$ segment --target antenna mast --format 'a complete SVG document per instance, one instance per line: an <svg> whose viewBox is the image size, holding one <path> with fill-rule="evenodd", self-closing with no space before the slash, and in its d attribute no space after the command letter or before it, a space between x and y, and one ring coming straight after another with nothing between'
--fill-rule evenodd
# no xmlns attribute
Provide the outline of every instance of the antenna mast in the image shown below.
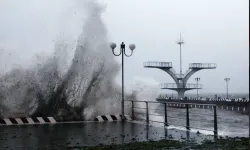
<svg viewBox="0 0 250 150"><path fill-rule="evenodd" d="M180 34L180 39L181 40L177 41L177 44L181 45L180 46L180 74L182 74L182 61L181 48L182 44L184 44L184 42L181 37L181 32Z"/></svg>

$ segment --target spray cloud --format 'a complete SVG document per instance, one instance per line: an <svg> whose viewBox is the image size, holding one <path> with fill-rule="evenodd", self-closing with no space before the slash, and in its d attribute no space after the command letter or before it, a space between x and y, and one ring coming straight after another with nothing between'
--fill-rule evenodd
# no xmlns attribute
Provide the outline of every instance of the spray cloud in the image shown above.
<svg viewBox="0 0 250 150"><path fill-rule="evenodd" d="M85 13L85 17L78 19L78 23L80 22L83 24L81 32L77 36L77 41L68 33L73 29L69 28L70 31L64 26L64 32L57 34L54 46L54 54L37 54L33 63L23 67L19 66L11 69L0 76L0 98L1 116L5 117L22 116L46 116L51 115L60 120L76 120L80 119L91 120L95 115L105 114L118 113L120 108L120 87L117 86L114 80L119 70L119 66L112 55L110 49L105 26L102 21L101 14L103 11L103 7L95 1L88 0L82 1L74 0L78 7L82 8L85 12L77 11L81 13ZM18 52L18 49L13 50ZM3 56L4 51L1 55ZM45 36L44 38L49 38ZM52 44L48 42L47 44Z"/></svg>

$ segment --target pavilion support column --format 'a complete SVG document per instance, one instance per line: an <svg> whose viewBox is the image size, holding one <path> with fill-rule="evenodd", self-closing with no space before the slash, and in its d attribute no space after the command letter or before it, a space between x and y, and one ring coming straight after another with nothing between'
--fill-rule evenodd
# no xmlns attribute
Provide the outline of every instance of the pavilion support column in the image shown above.
<svg viewBox="0 0 250 150"><path fill-rule="evenodd" d="M184 98L184 96L185 90L181 89L179 89L177 90L178 94L178 98Z"/></svg>

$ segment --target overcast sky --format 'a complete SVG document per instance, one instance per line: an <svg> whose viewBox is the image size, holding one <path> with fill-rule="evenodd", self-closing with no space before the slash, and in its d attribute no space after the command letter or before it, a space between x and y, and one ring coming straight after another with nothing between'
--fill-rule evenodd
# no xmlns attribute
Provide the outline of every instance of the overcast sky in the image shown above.
<svg viewBox="0 0 250 150"><path fill-rule="evenodd" d="M178 39L181 31L186 44L183 47L182 55L183 61L183 72L187 71L189 63L217 63L217 69L213 70L201 70L188 80L189 83L195 83L194 77L200 77L203 85L202 93L222 93L226 91L225 77L231 78L229 85L229 92L249 92L249 86L249 0L99 0L107 7L103 15L103 19L107 27L110 40L120 44L123 40L128 45L133 42L137 47L133 56L125 59L125 78L127 86L132 83L134 76L139 76L143 78L148 78L160 83L175 83L168 74L158 69L149 69L143 68L143 62L148 61L158 61L173 62L174 69L179 72L179 47L175 43ZM19 57L17 63L40 51L51 51L54 46L51 40L57 34L59 27L67 26L67 22L74 21L75 26L71 29L81 26L80 20L71 17L67 17L67 11L74 12L71 8L72 2L60 2L59 0L49 1L35 1L27 0L23 1L13 0L0 0L0 49L12 49L18 53ZM58 24L64 16L66 19L65 24ZM79 29L71 32L80 33ZM35 11L37 15L32 15ZM116 60L120 61L121 57ZM3 59L0 63L3 64Z"/></svg>
<svg viewBox="0 0 250 150"><path fill-rule="evenodd" d="M186 71L189 63L217 63L218 66L216 70L201 70L188 80L189 83L195 83L194 77L200 77L204 88L200 91L205 93L210 92L226 92L224 77L230 77L229 92L248 92L249 88L249 21L249 0L155 0L135 0L117 1L105 0L107 7L104 17L106 23L112 40L119 43L123 40L126 44L133 43L137 44L137 49L132 57L125 60L126 81L131 81L133 76L138 76L151 77L161 83L174 83L170 76L163 71L156 69L149 69L143 68L142 62L147 61L160 61L173 62L174 69L179 72L179 47L175 43L181 32L186 43L183 47L183 70Z"/></svg>

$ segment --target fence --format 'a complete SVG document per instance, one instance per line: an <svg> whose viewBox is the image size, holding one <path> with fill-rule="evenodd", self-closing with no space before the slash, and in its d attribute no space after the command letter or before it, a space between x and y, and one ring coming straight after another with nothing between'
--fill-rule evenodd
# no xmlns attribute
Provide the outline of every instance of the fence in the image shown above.
<svg viewBox="0 0 250 150"><path fill-rule="evenodd" d="M188 103L168 102L145 101L140 101L126 100L126 101L131 103L131 109L132 119L135 120L136 113L137 114L144 114L145 118L146 119L144 119L147 123L152 122L164 123L165 126L173 125L187 127L185 128L189 130L192 127L190 123L190 121L202 121L200 120L189 119L191 114L198 115L208 115L206 114L200 114L190 113L190 108L194 108L197 105L209 108L213 109L213 131L215 136L219 135L218 134L217 117L217 106L213 104L204 104ZM181 117L175 118L173 118L173 116L168 115L169 111L167 110L171 107L167 107L169 106L173 107L174 106L179 107L183 109L185 109L185 118L179 118ZM185 125L171 124L169 121L170 118L175 119L184 119L185 121ZM152 120L151 121L150 116L163 116L162 120ZM163 108L164 109L158 108L153 108L149 106L153 105L155 104L160 104ZM162 113L161 115L153 113L148 112L150 111L162 111ZM135 106L137 102L138 105L139 103L139 107L137 106ZM193 127L193 128L198 129L200 128ZM202 130L206 130L208 129L204 129Z"/></svg>
<svg viewBox="0 0 250 150"><path fill-rule="evenodd" d="M150 62L145 62L143 63L144 67L166 67L171 68L172 67L172 63L170 62L163 62L149 61Z"/></svg>
<svg viewBox="0 0 250 150"><path fill-rule="evenodd" d="M189 68L216 68L217 66L217 64L213 63L191 63L190 65L189 63Z"/></svg>

